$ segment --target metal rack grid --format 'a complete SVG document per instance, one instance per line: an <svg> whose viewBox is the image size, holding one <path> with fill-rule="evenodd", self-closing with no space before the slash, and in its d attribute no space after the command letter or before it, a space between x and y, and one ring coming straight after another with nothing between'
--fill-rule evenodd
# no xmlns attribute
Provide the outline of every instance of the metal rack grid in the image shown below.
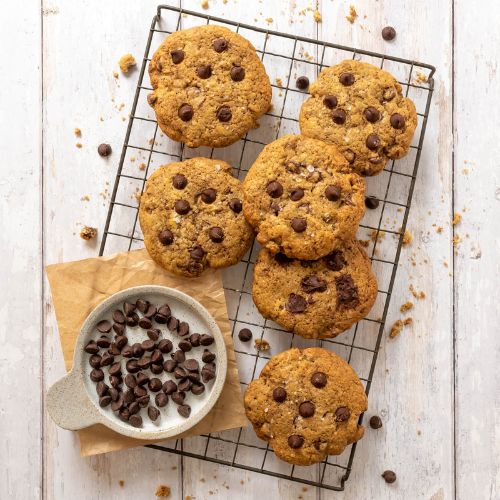
<svg viewBox="0 0 500 500"><path fill-rule="evenodd" d="M306 340L281 330L279 326L263 318L252 305L251 294L252 271L258 251L256 242L240 264L222 271L242 388L255 378L270 356L240 342L234 333L244 326L252 329L254 335L269 341L272 354L293 346L301 347L319 345L343 356L355 369L369 392L387 315L419 164L433 89L434 66L399 58L259 28L166 5L159 5L151 25L119 164L99 253L129 250L144 246L138 223L138 194L142 193L148 174L162 164L195 156L216 156L234 165L235 175L242 178L261 149L268 143L286 133L298 133L298 114L301 102L309 95L295 88L291 78L306 74L312 81L323 68L349 58L365 60L395 74L406 95L416 102L419 124L409 154L404 159L391 163L376 177L367 179L367 193L380 199L379 209L366 212L357 238L364 239L379 283L378 299L370 315L337 338L318 341ZM177 30L200 24L223 25L240 33L253 43L271 78L273 89L273 110L261 119L261 126L230 147L216 150L207 148L190 149L163 136L152 111L145 103L147 94L153 89L143 82L147 66L155 49L167 35ZM269 446L255 437L251 428L241 428L149 447L156 449L273 476L327 489L341 491L350 474L357 444L351 446L341 455L328 457L322 463L307 467L293 466L277 460Z"/></svg>

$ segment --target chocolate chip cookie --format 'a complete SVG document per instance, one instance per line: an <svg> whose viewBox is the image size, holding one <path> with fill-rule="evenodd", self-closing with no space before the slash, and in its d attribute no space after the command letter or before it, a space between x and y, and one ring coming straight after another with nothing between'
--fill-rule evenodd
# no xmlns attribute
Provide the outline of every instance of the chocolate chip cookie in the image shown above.
<svg viewBox="0 0 500 500"><path fill-rule="evenodd" d="M364 213L364 180L350 169L347 162L335 147L319 140L297 135L290 135L281 138L266 146L250 169L243 184L244 196L244 212L247 219L257 232L257 240L273 253L281 252L292 258L307 259L317 259L327 255L340 246L344 240L352 239L356 233L359 222Z"/></svg>
<svg viewBox="0 0 500 500"><path fill-rule="evenodd" d="M278 458L297 465L308 465L322 461L328 455L336 455L342 453L346 446L359 440L364 435L364 427L358 424L358 418L367 408L367 398L362 384L353 369L341 358L334 353L321 348L309 348L302 350L293 348L272 357L260 374L259 378L251 382L246 391L244 399L246 414L251 422L258 437L269 442Z"/></svg>
<svg viewBox="0 0 500 500"><path fill-rule="evenodd" d="M394 77L387 72L367 63L351 60L347 60L337 65L323 70L316 81L310 87L311 97L302 104L300 115L300 126L302 134L333 143L339 148L353 169L361 175L375 175L383 169L388 160L402 158L408 151L417 123L416 108L411 100L403 96L401 87Z"/></svg>
<svg viewBox="0 0 500 500"><path fill-rule="evenodd" d="M271 101L271 86L264 67L251 43L241 36L224 27L208 25L196 27L176 32L168 36L152 57L149 67L149 74L154 91L148 97L148 101L155 111L160 128L172 139L185 142L189 147L207 146L220 147L234 143L250 129L258 126L257 119L269 109Z"/></svg>
<svg viewBox="0 0 500 500"><path fill-rule="evenodd" d="M280 253L273 255L265 249L261 250L254 268L253 299L257 307L263 316L274 321L288 330L307 338L328 338L336 336L367 315L375 301L377 293L377 281L372 271L370 261L358 241L352 240L322 259L314 261L303 261L291 259Z"/></svg>
<svg viewBox="0 0 500 500"><path fill-rule="evenodd" d="M194 158L188 160L163 166L153 173L147 182L145 191L141 198L139 218L144 237L145 245L151 257L163 267L176 274L191 277L199 276L206 267L219 268L238 263L250 246L253 236L252 228L247 223L242 213L241 190L241 183L231 175L231 166L222 161L203 158Z"/></svg>

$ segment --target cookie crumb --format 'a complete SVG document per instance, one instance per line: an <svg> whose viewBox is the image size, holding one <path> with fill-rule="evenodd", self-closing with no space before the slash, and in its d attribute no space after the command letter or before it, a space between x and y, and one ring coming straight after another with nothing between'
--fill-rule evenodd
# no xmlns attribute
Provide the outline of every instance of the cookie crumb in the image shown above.
<svg viewBox="0 0 500 500"><path fill-rule="evenodd" d="M269 24L271 24L273 22L273 18L271 17L269 17L264 20Z"/></svg>
<svg viewBox="0 0 500 500"><path fill-rule="evenodd" d="M131 156L130 159L131 162L135 162L136 161L136 157L135 156Z"/></svg>
<svg viewBox="0 0 500 500"><path fill-rule="evenodd" d="M85 240L90 240L96 237L97 235L97 229L92 227L86 226L84 226L80 232L80 237Z"/></svg>
<svg viewBox="0 0 500 500"><path fill-rule="evenodd" d="M409 285L409 290L415 298L421 300L426 298L426 296L425 292L421 291L417 291L412 284Z"/></svg>
<svg viewBox="0 0 500 500"><path fill-rule="evenodd" d="M254 345L257 350L261 352L266 352L270 350L270 345L266 340L262 339L256 339L255 341L255 345Z"/></svg>
<svg viewBox="0 0 500 500"><path fill-rule="evenodd" d="M420 71L417 71L415 81L418 83L426 83L428 82L428 78L427 75Z"/></svg>
<svg viewBox="0 0 500 500"><path fill-rule="evenodd" d="M347 19L349 23L353 24L358 16L358 15L354 6L352 5L350 5L349 11L349 15L345 18Z"/></svg>
<svg viewBox="0 0 500 500"><path fill-rule="evenodd" d="M159 485L157 488L155 495L158 497L166 498L170 496L171 491L170 487L169 487L165 485Z"/></svg>
<svg viewBox="0 0 500 500"><path fill-rule="evenodd" d="M405 246L409 245L412 242L413 238L413 237L410 231L409 230L405 230L402 241L402 245Z"/></svg>
<svg viewBox="0 0 500 500"><path fill-rule="evenodd" d="M174 464L171 468L171 470L177 470L178 467L175 465Z"/></svg>
<svg viewBox="0 0 500 500"><path fill-rule="evenodd" d="M126 54L120 58L119 62L119 66L122 73L127 74L132 68L136 66L136 61L132 54Z"/></svg>
<svg viewBox="0 0 500 500"><path fill-rule="evenodd" d="M74 132L75 136L80 137L81 137L82 133L80 128L76 127L75 126Z"/></svg>
<svg viewBox="0 0 500 500"><path fill-rule="evenodd" d="M407 303L402 304L400 308L400 312L404 313L405 312L412 309L414 306L414 304L410 301L405 302Z"/></svg>
<svg viewBox="0 0 500 500"><path fill-rule="evenodd" d="M191 495L186 495L185 498L185 500L191 500L192 499Z"/></svg>
<svg viewBox="0 0 500 500"><path fill-rule="evenodd" d="M412 317L409 317L403 320L403 322L404 326L408 326L412 324L413 322L413 321Z"/></svg>
<svg viewBox="0 0 500 500"><path fill-rule="evenodd" d="M452 225L456 225L460 223L462 218L461 214L459 212L455 212L454 215L452 222Z"/></svg>
<svg viewBox="0 0 500 500"><path fill-rule="evenodd" d="M124 487L125 481L123 480L119 480L119 485L120 487Z"/></svg>
<svg viewBox="0 0 500 500"><path fill-rule="evenodd" d="M140 163L139 166L139 170L144 171L146 167L146 164L144 163Z"/></svg>
<svg viewBox="0 0 500 500"><path fill-rule="evenodd" d="M81 147L82 149L82 143L78 142L77 144L76 142L76 147L80 149Z"/></svg>
<svg viewBox="0 0 500 500"><path fill-rule="evenodd" d="M439 234L441 234L443 231L443 227L439 226L436 228L436 232Z"/></svg>
<svg viewBox="0 0 500 500"><path fill-rule="evenodd" d="M457 247L460 243L461 242L461 238L458 234L454 236L452 242L453 242L453 246Z"/></svg>
<svg viewBox="0 0 500 500"><path fill-rule="evenodd" d="M275 81L277 86L281 88L283 87L283 83L281 78L277 77L276 76Z"/></svg>
<svg viewBox="0 0 500 500"><path fill-rule="evenodd" d="M202 8L204 9L208 9L209 7L209 1L207 0L202 0L201 5Z"/></svg>
<svg viewBox="0 0 500 500"><path fill-rule="evenodd" d="M84 195L81 199L81 201L90 201L90 197L88 195Z"/></svg>
<svg viewBox="0 0 500 500"><path fill-rule="evenodd" d="M314 19L316 23L321 23L322 21L322 17L320 11L316 9L313 14Z"/></svg>

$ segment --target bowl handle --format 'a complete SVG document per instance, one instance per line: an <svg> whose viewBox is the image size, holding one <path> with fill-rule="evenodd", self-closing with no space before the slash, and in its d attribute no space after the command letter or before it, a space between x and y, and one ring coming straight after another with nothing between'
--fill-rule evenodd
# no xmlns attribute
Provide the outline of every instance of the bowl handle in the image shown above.
<svg viewBox="0 0 500 500"><path fill-rule="evenodd" d="M80 375L74 371L72 371L53 384L50 388L47 394L47 409L51 417L57 425L65 429L72 430L77 430L88 427L94 424L99 423L101 419L98 411L92 403L89 398Z"/></svg>

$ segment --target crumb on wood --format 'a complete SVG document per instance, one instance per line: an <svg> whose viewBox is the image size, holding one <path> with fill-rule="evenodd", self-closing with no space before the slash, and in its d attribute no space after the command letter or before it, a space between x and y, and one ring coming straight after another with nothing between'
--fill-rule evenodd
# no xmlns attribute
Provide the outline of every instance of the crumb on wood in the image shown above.
<svg viewBox="0 0 500 500"><path fill-rule="evenodd" d="M175 465L174 464L171 468L171 470L177 470L178 467Z"/></svg>
<svg viewBox="0 0 500 500"><path fill-rule="evenodd" d="M269 24L273 23L273 18L271 17L269 17L264 20Z"/></svg>
<svg viewBox="0 0 500 500"><path fill-rule="evenodd" d="M206 481L204 477L202 477L202 479L201 477L199 481L203 483L205 483L205 481Z"/></svg>
<svg viewBox="0 0 500 500"><path fill-rule="evenodd" d="M464 168L462 171L462 172L464 175L468 175L469 174L469 170L468 168Z"/></svg>
<svg viewBox="0 0 500 500"><path fill-rule="evenodd" d="M428 78L426 74L420 71L417 71L416 74L415 81L418 83L426 83L428 82Z"/></svg>
<svg viewBox="0 0 500 500"><path fill-rule="evenodd" d="M281 78L277 77L276 76L275 81L277 86L281 88L283 87L283 83Z"/></svg>
<svg viewBox="0 0 500 500"><path fill-rule="evenodd" d="M416 299L421 300L426 298L426 295L424 291L417 291L413 285L414 284L410 284L409 287L409 289L412 294Z"/></svg>
<svg viewBox="0 0 500 500"><path fill-rule="evenodd" d="M131 162L135 162L136 161L136 157L135 156L131 156L130 159Z"/></svg>
<svg viewBox="0 0 500 500"><path fill-rule="evenodd" d="M389 335L390 338L394 338L398 336L405 326L412 324L412 318L407 318L404 320L398 319L393 325L391 328Z"/></svg>
<svg viewBox="0 0 500 500"><path fill-rule="evenodd" d="M86 226L85 226L81 229L80 233L80 237L85 240L90 240L96 237L97 235L97 229L92 227Z"/></svg>
<svg viewBox="0 0 500 500"><path fill-rule="evenodd" d="M159 485L156 490L156 494L155 492L156 497L166 498L170 496L171 490L169 486L165 485Z"/></svg>
<svg viewBox="0 0 500 500"><path fill-rule="evenodd" d="M316 9L313 13L313 15L315 22L320 23L322 22L322 17L320 11Z"/></svg>
<svg viewBox="0 0 500 500"><path fill-rule="evenodd" d="M462 218L462 216L459 212L455 212L454 215L452 222L452 225L456 225L460 223Z"/></svg>
<svg viewBox="0 0 500 500"><path fill-rule="evenodd" d="M353 24L358 16L358 15L354 6L352 5L350 5L349 10L349 15L345 18L352 24Z"/></svg>
<svg viewBox="0 0 500 500"><path fill-rule="evenodd" d="M241 486L242 485L244 484L244 480L242 478L240 481Z"/></svg>
<svg viewBox="0 0 500 500"><path fill-rule="evenodd" d="M402 313L407 312L407 311L412 309L414 305L411 301L407 301L407 302L401 305L400 310Z"/></svg>
<svg viewBox="0 0 500 500"><path fill-rule="evenodd" d="M76 127L75 126L74 131L75 136L80 137L81 137L82 133L80 128Z"/></svg>
<svg viewBox="0 0 500 500"><path fill-rule="evenodd" d="M192 499L191 495L186 495L185 498L185 500L191 500Z"/></svg>
<svg viewBox="0 0 500 500"><path fill-rule="evenodd" d="M443 227L439 226L436 228L436 232L439 234L441 234L443 231Z"/></svg>
<svg viewBox="0 0 500 500"><path fill-rule="evenodd" d="M413 238L413 237L410 231L409 230L405 230L402 241L403 246L407 246L408 245L412 242Z"/></svg>
<svg viewBox="0 0 500 500"><path fill-rule="evenodd" d="M120 78L119 77L119 73L115 71L113 73L113 77L116 79Z"/></svg>
<svg viewBox="0 0 500 500"><path fill-rule="evenodd" d="M406 326L411 325L413 323L413 319L412 317L408 317L403 320L403 324Z"/></svg>
<svg viewBox="0 0 500 500"><path fill-rule="evenodd" d="M453 246L456 247L460 244L461 240L461 239L460 235L456 234L453 238L452 243L453 241Z"/></svg>
<svg viewBox="0 0 500 500"><path fill-rule="evenodd" d="M255 341L255 345L254 345L257 350L262 352L266 352L270 350L270 345L266 340L262 339L256 339Z"/></svg>
<svg viewBox="0 0 500 500"><path fill-rule="evenodd" d="M370 240L359 240L359 242L363 247L367 248L369 246L370 242Z"/></svg>
<svg viewBox="0 0 500 500"><path fill-rule="evenodd" d="M86 202L90 201L90 199L89 195L84 195L81 199L81 201L88 201Z"/></svg>
<svg viewBox="0 0 500 500"><path fill-rule="evenodd" d="M119 66L122 73L127 74L132 68L136 66L136 61L132 54L129 53L122 56L119 61Z"/></svg>
<svg viewBox="0 0 500 500"><path fill-rule="evenodd" d="M146 167L146 164L143 162L139 164L139 170L144 171Z"/></svg>
<svg viewBox="0 0 500 500"><path fill-rule="evenodd" d="M82 149L82 143L78 142L76 143L76 147L80 149L81 147Z"/></svg>
<svg viewBox="0 0 500 500"><path fill-rule="evenodd" d="M202 0L201 5L202 8L204 9L208 9L209 7L209 1L207 0Z"/></svg>
<svg viewBox="0 0 500 500"><path fill-rule="evenodd" d="M119 480L119 485L120 487L124 487L125 481L123 480Z"/></svg>
<svg viewBox="0 0 500 500"><path fill-rule="evenodd" d="M384 238L386 234L383 230L379 230L375 229L371 232L370 237L373 242L380 240Z"/></svg>

